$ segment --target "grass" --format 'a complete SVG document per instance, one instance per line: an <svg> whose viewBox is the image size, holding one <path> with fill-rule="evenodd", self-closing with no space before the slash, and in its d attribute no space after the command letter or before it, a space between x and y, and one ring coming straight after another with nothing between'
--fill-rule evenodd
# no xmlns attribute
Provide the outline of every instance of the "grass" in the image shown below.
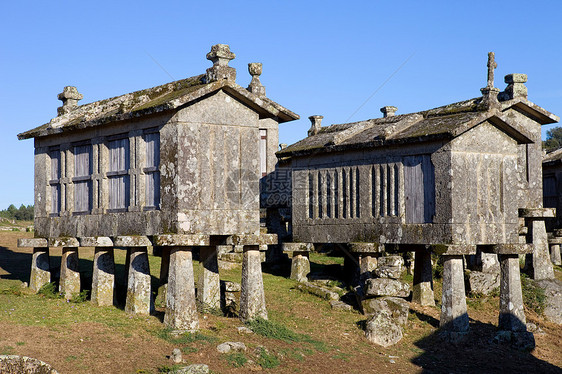
<svg viewBox="0 0 562 374"><path fill-rule="evenodd" d="M272 369L280 365L280 360L275 355L268 352L264 348L260 348L259 350L259 354L257 359L257 363L263 368L268 369Z"/></svg>
<svg viewBox="0 0 562 374"><path fill-rule="evenodd" d="M537 286L535 284L526 274L522 273L521 276L521 282L523 298L524 305L528 308L536 312L537 314L542 315L546 306L546 297L544 289Z"/></svg>
<svg viewBox="0 0 562 374"><path fill-rule="evenodd" d="M248 360L244 353L240 352L232 352L234 353L229 353L224 356L228 363L232 366L237 368L242 367L248 362Z"/></svg>

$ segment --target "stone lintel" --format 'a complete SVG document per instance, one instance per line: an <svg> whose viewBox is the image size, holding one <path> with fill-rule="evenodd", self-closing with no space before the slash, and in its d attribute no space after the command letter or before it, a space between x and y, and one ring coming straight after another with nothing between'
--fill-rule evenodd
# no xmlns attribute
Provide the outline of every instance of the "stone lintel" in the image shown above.
<svg viewBox="0 0 562 374"><path fill-rule="evenodd" d="M275 245L279 242L276 234L261 234L257 235L253 234L235 234L237 235L232 235L226 238L226 245L242 245L246 246L263 245Z"/></svg>
<svg viewBox="0 0 562 374"><path fill-rule="evenodd" d="M79 238L80 246L83 247L113 247L113 241L108 237L99 236L101 237L83 237Z"/></svg>
<svg viewBox="0 0 562 374"><path fill-rule="evenodd" d="M312 251L314 247L312 243L283 243L283 252L308 252Z"/></svg>
<svg viewBox="0 0 562 374"><path fill-rule="evenodd" d="M434 244L430 246L430 247L433 252L440 255L469 255L476 254L476 245L464 244Z"/></svg>
<svg viewBox="0 0 562 374"><path fill-rule="evenodd" d="M492 246L492 252L496 254L508 255L509 254L525 254L533 252L533 246L529 244L513 243L502 243L504 244L499 244Z"/></svg>
<svg viewBox="0 0 562 374"><path fill-rule="evenodd" d="M384 244L378 243L356 242L351 242L353 243L349 243L349 247L351 251L351 252L358 253L380 253L384 252L385 248Z"/></svg>
<svg viewBox="0 0 562 374"><path fill-rule="evenodd" d="M117 247L145 247L152 246L151 241L145 236L117 236L114 240L114 245Z"/></svg>
<svg viewBox="0 0 562 374"><path fill-rule="evenodd" d="M554 218L556 215L556 208L519 208L519 217L530 219L537 219Z"/></svg>
<svg viewBox="0 0 562 374"><path fill-rule="evenodd" d="M48 247L48 243L47 239L43 238L22 238L17 240L17 246L20 247L24 247L43 248Z"/></svg>
<svg viewBox="0 0 562 374"><path fill-rule="evenodd" d="M49 246L52 247L79 247L80 245L78 239L74 237L62 237L58 238L49 238Z"/></svg>
<svg viewBox="0 0 562 374"><path fill-rule="evenodd" d="M154 244L158 246L210 246L210 236L202 234L166 234L164 235L158 235L154 237Z"/></svg>
<svg viewBox="0 0 562 374"><path fill-rule="evenodd" d="M548 241L549 244L562 244L562 238L558 237L554 237L556 238L549 238Z"/></svg>
<svg viewBox="0 0 562 374"><path fill-rule="evenodd" d="M528 233L528 227L526 226L523 226L519 227L518 231L518 235L527 235Z"/></svg>

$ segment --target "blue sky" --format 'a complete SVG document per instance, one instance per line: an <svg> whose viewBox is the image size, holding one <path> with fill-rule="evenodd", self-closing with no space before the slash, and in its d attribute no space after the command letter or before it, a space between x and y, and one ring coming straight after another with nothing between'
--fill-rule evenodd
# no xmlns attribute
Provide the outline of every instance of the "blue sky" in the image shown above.
<svg viewBox="0 0 562 374"><path fill-rule="evenodd" d="M72 1L34 1L2 2L0 12L0 169L3 179L0 185L0 210L11 204L33 204L33 140L18 141L16 134L47 122L56 115L57 96L65 85L75 85L84 96L83 104L203 73L211 64L204 57L214 43L229 44L238 57L229 64L238 70L237 83L246 87L251 79L246 69L249 62L263 62L262 81L269 97L299 114L302 120L281 125L279 141L290 144L304 137L309 126L308 115L323 114L325 125L381 117L380 106L391 105L398 107L398 113L414 112L478 96L486 83L487 51L496 52L496 88L506 88L502 78L511 72L528 74L529 100L560 116L562 112L562 33L559 23L562 1L511 1L507 2L478 0L467 2L439 1L212 1L129 2L116 0L88 2Z"/></svg>

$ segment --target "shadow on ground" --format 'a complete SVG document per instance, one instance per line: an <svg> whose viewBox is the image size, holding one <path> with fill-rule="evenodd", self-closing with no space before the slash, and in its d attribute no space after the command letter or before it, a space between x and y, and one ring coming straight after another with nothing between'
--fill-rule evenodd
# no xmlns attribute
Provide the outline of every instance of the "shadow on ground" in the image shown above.
<svg viewBox="0 0 562 374"><path fill-rule="evenodd" d="M32 253L27 253L15 252L5 247L0 246L0 268L1 268L8 273L1 276L4 279L20 280L22 282L29 282L29 274L31 265Z"/></svg>
<svg viewBox="0 0 562 374"><path fill-rule="evenodd" d="M508 343L498 343L493 340L498 332L497 327L492 324L484 323L470 319L470 329L465 337L454 343L443 337L442 330L438 330L434 333L414 343L423 353L412 359L412 363L422 368L422 373L554 373L560 374L562 370L558 367L533 356L530 351L521 350ZM419 319L427 322L436 327L439 325L439 320L419 312L414 312Z"/></svg>

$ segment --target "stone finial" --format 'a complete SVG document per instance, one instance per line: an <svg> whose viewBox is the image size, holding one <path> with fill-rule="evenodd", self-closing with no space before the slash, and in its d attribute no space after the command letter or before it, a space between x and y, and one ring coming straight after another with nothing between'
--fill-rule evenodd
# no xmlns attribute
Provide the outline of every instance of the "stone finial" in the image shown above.
<svg viewBox="0 0 562 374"><path fill-rule="evenodd" d="M487 65L488 69L487 78L487 88L491 88L494 87L494 69L497 68L497 64L495 61L495 53L493 52L489 52L488 55L488 61Z"/></svg>
<svg viewBox="0 0 562 374"><path fill-rule="evenodd" d="M394 116L398 108L394 106L385 106L381 108L380 109L380 110L383 114L384 118Z"/></svg>
<svg viewBox="0 0 562 374"><path fill-rule="evenodd" d="M308 117L311 122L311 126L309 130L308 131L308 136L316 135L320 130L321 128L321 124L323 117L324 116L318 115L314 115Z"/></svg>
<svg viewBox="0 0 562 374"><path fill-rule="evenodd" d="M83 95L79 93L76 87L72 86L65 86L62 93L58 94L58 99L62 101L63 105L57 109L57 111L59 116L70 112L79 106L77 105L78 101L82 99Z"/></svg>
<svg viewBox="0 0 562 374"><path fill-rule="evenodd" d="M497 64L495 61L495 56L494 52L488 52L487 73L487 83L486 87L482 88L481 92L483 96L482 101L479 105L481 109L486 110L499 107L498 95L500 92L500 90L494 87L494 69L497 68Z"/></svg>
<svg viewBox="0 0 562 374"><path fill-rule="evenodd" d="M261 83L259 77L262 73L262 63L248 63L248 70L252 78L252 79L247 89L251 92L259 96L264 96L266 95L265 91L265 87Z"/></svg>
<svg viewBox="0 0 562 374"><path fill-rule="evenodd" d="M230 51L229 45L223 44L216 44L211 47L211 51L206 56L207 59L213 62L213 67L206 69L206 79L207 83L218 81L224 79L235 82L236 76L236 69L228 66L229 61L235 58L235 54Z"/></svg>
<svg viewBox="0 0 562 374"><path fill-rule="evenodd" d="M527 98L527 87L523 84L527 82L527 74L509 74L505 76L504 80L508 85L504 91L508 98L508 99L521 98Z"/></svg>

